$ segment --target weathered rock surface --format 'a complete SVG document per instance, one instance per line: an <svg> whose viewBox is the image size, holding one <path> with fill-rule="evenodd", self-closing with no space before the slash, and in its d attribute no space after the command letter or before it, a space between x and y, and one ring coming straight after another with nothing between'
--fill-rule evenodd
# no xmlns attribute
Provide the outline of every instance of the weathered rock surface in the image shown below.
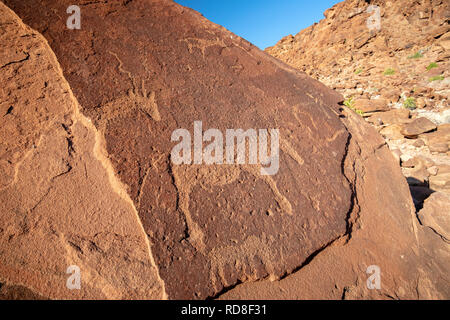
<svg viewBox="0 0 450 320"><path fill-rule="evenodd" d="M43 33L57 57L70 88L59 73L49 75L49 83L35 93L45 94L54 79L61 79L61 88L55 94L60 103L49 103L57 111L44 113L42 126L17 136L35 143L40 152L17 151L0 159L13 167L5 166L0 196L5 200L1 213L2 224L21 227L15 234L25 234L15 246L3 240L0 251L11 267L0 270L0 281L22 285L46 297L71 297L64 285L66 263L77 264L89 274L81 296L114 298L133 297L145 298L198 299L216 297L259 298L444 298L450 296L447 269L448 247L434 231L418 224L407 185L397 164L377 132L353 113L346 112L337 104L343 98L320 83L272 58L223 28L213 24L195 12L168 1L118 1L102 3L81 0L82 30L65 29L66 10L71 1L35 1L31 3L8 0L7 4L30 26ZM193 121L203 121L204 128L231 129L280 129L280 168L275 176L260 176L260 165L174 165L170 158L172 132L179 128L192 129ZM6 96L17 105L12 112L2 104L8 116L29 104L36 106L40 98L28 92L11 90ZM365 284L367 266L375 264L382 268L383 286L381 291L369 290ZM48 275L49 280L38 289L38 280L30 276L24 284L18 273L33 271ZM33 241L33 253L24 266L21 262L29 247L21 247L24 241ZM11 52L23 52L16 46L38 36L15 39ZM10 127L30 115L18 113ZM24 79L35 73L19 67ZM7 239L12 232L1 229L0 236ZM43 266L36 266L38 257L46 260ZM70 242L61 248L53 244ZM51 65L59 72L55 59ZM103 141L107 154L102 153Z"/></svg>
<svg viewBox="0 0 450 320"><path fill-rule="evenodd" d="M425 200L423 209L419 213L419 218L422 224L431 228L448 242L450 243L450 195L440 192L435 192L426 200Z"/></svg>
<svg viewBox="0 0 450 320"><path fill-rule="evenodd" d="M353 167L355 170L358 211L350 239L341 239L325 249L296 273L276 282L266 281L243 284L224 294L221 298L226 299L249 298L264 299L322 299L324 295L333 299L361 299L365 298L378 299L447 299L450 293L448 289L449 276L446 270L450 256L449 245L430 229L419 225L409 205L395 200L407 197L405 189L399 185L388 184L389 179L402 181L401 175L393 161L385 161L390 157L387 147L377 148L373 142L380 141L373 129L362 125L354 113L350 112L345 122L351 132L360 132L353 135L349 148L349 154L355 155L346 159L346 168ZM368 290L366 269L371 265L379 266L381 271L381 290ZM381 185L374 182L381 178L386 183ZM362 151L353 153L354 149ZM392 211L394 204L396 214Z"/></svg>
<svg viewBox="0 0 450 320"><path fill-rule="evenodd" d="M148 242L135 208L124 187L116 177L104 151L103 139L91 122L79 112L79 106L62 74L54 54L42 36L23 24L12 11L0 2L0 42L3 47L0 54L0 77L2 85L0 92L0 108L1 112L0 139L1 179L0 196L0 298L47 298L118 299L137 298L160 299L165 297L164 286L158 275ZM82 290L70 290L65 286L69 275L65 272L70 265L76 265L81 268Z"/></svg>

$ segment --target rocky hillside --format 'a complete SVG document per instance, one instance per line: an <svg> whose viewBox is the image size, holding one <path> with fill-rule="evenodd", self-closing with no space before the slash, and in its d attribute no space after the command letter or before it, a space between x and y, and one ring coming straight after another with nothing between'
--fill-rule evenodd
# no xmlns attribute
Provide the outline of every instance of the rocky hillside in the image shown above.
<svg viewBox="0 0 450 320"><path fill-rule="evenodd" d="M422 203L433 191L450 192L450 103L450 2L443 0L409 1L370 1L348 0L337 4L324 13L325 19L293 36L287 36L274 46L265 50L270 54L303 71L343 94L345 105L360 114L384 136L390 147L403 166L403 172L409 183L418 209L422 208Z"/></svg>
<svg viewBox="0 0 450 320"><path fill-rule="evenodd" d="M5 84L0 91L0 298L89 299L205 299L209 298L324 299L441 299L450 298L448 266L449 249L439 230L420 225L399 166L379 134L357 114L339 105L342 96L316 80L274 58L191 10L167 0L79 1L82 18L81 30L66 28L67 9L73 0L7 0L0 4L0 82ZM271 140L270 151L279 150L279 169L272 175L261 175L262 163L185 162L181 164L173 161L174 133L183 128L194 137L194 158L199 154L195 144L210 146L212 142L201 135L210 127L221 133L229 129L279 129L279 149ZM369 267L376 265L381 271L382 285L375 289L367 285ZM67 285L72 268L78 269L82 284L77 289ZM425 215L431 224L442 225L433 214ZM224 153L223 145L214 148L215 156ZM204 129L193 128L201 120Z"/></svg>

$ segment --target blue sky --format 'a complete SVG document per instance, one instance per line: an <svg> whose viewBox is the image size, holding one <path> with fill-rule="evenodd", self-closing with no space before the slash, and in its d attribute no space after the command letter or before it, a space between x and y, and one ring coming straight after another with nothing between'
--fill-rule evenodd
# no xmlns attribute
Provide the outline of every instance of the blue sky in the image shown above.
<svg viewBox="0 0 450 320"><path fill-rule="evenodd" d="M324 11L340 1L341 0L227 0L174 0L180 4L189 7L201 13L207 18L215 23L219 24L236 34L251 42L262 49L273 45L283 37L290 34L294 35L303 29L324 18L323 13Z"/></svg>

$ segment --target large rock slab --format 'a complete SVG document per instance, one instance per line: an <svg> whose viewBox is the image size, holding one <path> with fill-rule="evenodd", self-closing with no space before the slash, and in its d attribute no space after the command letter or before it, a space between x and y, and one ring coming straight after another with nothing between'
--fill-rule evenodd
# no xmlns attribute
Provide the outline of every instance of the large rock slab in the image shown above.
<svg viewBox="0 0 450 320"><path fill-rule="evenodd" d="M0 52L0 109L2 114L0 132L0 299L129 299L134 298L161 299L165 297L164 285L159 277L148 242L135 208L124 187L116 177L106 156L102 137L90 121L79 112L79 106L63 76L55 56L42 36L22 23L20 19L2 3L0 3L0 42L4 47ZM81 273L81 290L69 290L66 283L70 275L65 272L72 265L79 266Z"/></svg>

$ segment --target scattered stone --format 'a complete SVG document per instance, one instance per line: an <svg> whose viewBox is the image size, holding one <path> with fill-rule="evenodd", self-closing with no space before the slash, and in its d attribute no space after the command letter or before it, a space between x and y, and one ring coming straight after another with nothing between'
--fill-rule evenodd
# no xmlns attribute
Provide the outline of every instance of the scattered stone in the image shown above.
<svg viewBox="0 0 450 320"><path fill-rule="evenodd" d="M396 124L405 124L412 121L409 119L410 115L410 111L407 109L395 109L384 112L378 112L374 114L367 119L368 122L373 123L380 122L381 120L381 124L387 125Z"/></svg>
<svg viewBox="0 0 450 320"><path fill-rule="evenodd" d="M400 97L401 94L399 90L390 90L386 91L383 91L380 95L390 103L396 103L399 101Z"/></svg>
<svg viewBox="0 0 450 320"><path fill-rule="evenodd" d="M432 152L441 153L446 153L448 150L449 152L449 144L447 143L433 143L428 146L430 151Z"/></svg>
<svg viewBox="0 0 450 320"><path fill-rule="evenodd" d="M421 137L429 147L433 147L433 149L438 150L446 150L444 151L436 151L439 152L446 152L448 151L448 147L450 143L450 124L443 124L438 126L436 131L420 135L420 139Z"/></svg>
<svg viewBox="0 0 450 320"><path fill-rule="evenodd" d="M427 169L427 170L430 174L431 175L435 176L435 174L436 176L439 170L437 166L433 166L428 168Z"/></svg>
<svg viewBox="0 0 450 320"><path fill-rule="evenodd" d="M434 192L424 201L423 208L418 214L418 216L422 224L429 227L441 236L447 241L450 242L450 194L439 192Z"/></svg>
<svg viewBox="0 0 450 320"><path fill-rule="evenodd" d="M423 98L421 97L417 99L416 102L416 107L420 109L421 109L425 108L427 104L426 105L426 100Z"/></svg>
<svg viewBox="0 0 450 320"><path fill-rule="evenodd" d="M429 185L430 189L443 192L450 193L450 166L448 165L441 165L438 167L438 171L436 175L430 177L429 180Z"/></svg>
<svg viewBox="0 0 450 320"><path fill-rule="evenodd" d="M380 130L380 134L387 139L392 140L396 140L401 139L404 137L402 133L403 127L403 125L394 124L385 127Z"/></svg>
<svg viewBox="0 0 450 320"><path fill-rule="evenodd" d="M401 134L408 138L417 138L418 135L424 133L429 132L436 129L437 128L435 124L431 121L426 118L417 118L412 121L412 122L405 125L401 131Z"/></svg>
<svg viewBox="0 0 450 320"><path fill-rule="evenodd" d="M417 139L413 144L414 147L419 148L425 146L425 142L421 139Z"/></svg>
<svg viewBox="0 0 450 320"><path fill-rule="evenodd" d="M355 109L363 111L365 113L375 112L382 111L388 111L389 109L387 102L385 99L380 98L372 100L368 99L357 99L354 101L354 105Z"/></svg>

